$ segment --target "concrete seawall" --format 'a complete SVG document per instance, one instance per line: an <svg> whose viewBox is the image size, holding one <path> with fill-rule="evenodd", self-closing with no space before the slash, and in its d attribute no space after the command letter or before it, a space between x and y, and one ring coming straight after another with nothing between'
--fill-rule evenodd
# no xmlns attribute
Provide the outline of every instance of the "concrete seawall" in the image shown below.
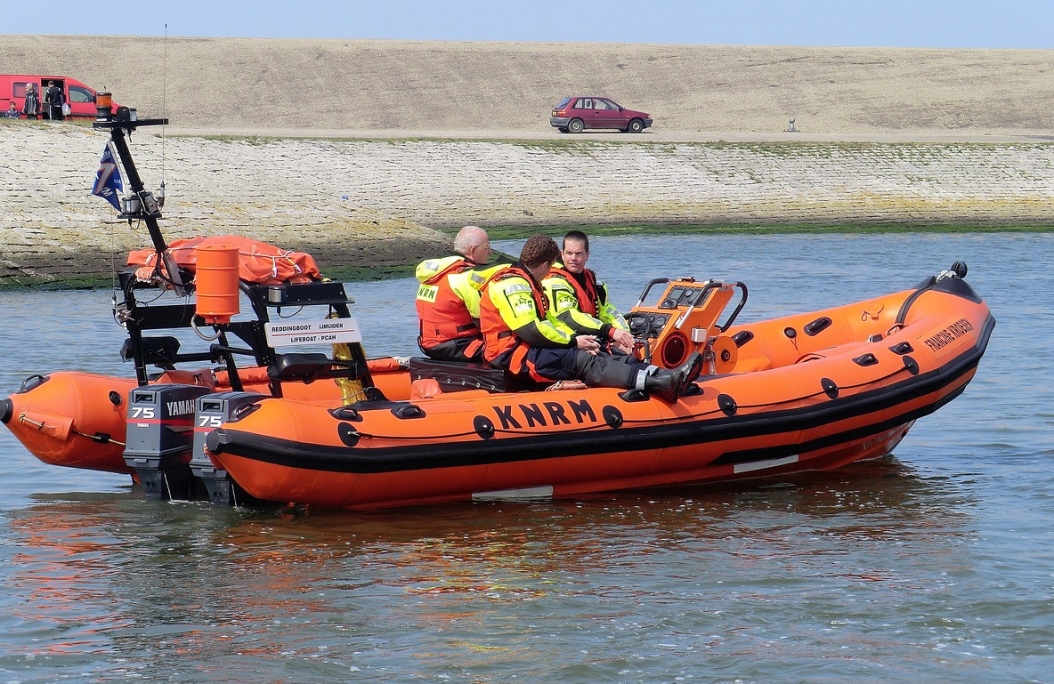
<svg viewBox="0 0 1054 684"><path fill-rule="evenodd" d="M450 238L436 230L468 224L529 227L607 224L773 225L778 224L900 224L924 228L933 225L1054 227L1054 144L1046 142L954 143L781 141L777 142L662 142L635 135L614 141L586 136L518 141L435 139L379 140L159 137L146 130L136 133L131 144L147 187L154 188L164 179L168 195L163 226L169 239L233 232L315 254L323 269L394 267L446 249ZM112 255L120 266L127 250L149 245L145 230L116 220L107 202L87 194L107 136L81 125L4 121L0 127L0 151L10 166L0 179L0 286L109 278Z"/></svg>

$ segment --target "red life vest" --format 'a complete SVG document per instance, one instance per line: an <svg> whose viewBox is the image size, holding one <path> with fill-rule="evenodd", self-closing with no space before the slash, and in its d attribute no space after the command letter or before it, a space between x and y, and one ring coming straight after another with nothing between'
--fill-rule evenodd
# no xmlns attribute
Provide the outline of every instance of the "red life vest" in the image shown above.
<svg viewBox="0 0 1054 684"><path fill-rule="evenodd" d="M563 267L558 268L554 266L549 273L560 275L572 286L579 304L579 310L583 313L597 318L602 304L600 292L597 287L597 278L595 272L589 269L584 269L582 274L584 283L577 277Z"/></svg>
<svg viewBox="0 0 1054 684"><path fill-rule="evenodd" d="M490 298L490 284L513 277L519 277L527 281L531 287L531 292L539 319L545 319L548 305L543 292L529 272L518 263L494 274L484 287L483 295L480 302L480 325L484 338L484 360L491 362L512 350L508 371L519 375L525 368L524 361L530 346L516 335L502 316L498 308Z"/></svg>
<svg viewBox="0 0 1054 684"><path fill-rule="evenodd" d="M460 258L419 285L419 293L424 286L434 286L437 290L434 300L424 299L418 296L415 303L420 323L420 332L419 343L422 349L430 349L436 345L453 339L479 337L479 332L464 302L450 287L448 277L450 275L472 269L475 265L470 261Z"/></svg>

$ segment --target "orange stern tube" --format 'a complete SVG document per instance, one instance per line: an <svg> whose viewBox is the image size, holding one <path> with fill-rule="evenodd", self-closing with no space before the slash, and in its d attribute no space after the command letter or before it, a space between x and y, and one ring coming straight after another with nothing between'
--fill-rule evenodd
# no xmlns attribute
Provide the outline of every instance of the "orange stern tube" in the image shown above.
<svg viewBox="0 0 1054 684"><path fill-rule="evenodd" d="M0 420L31 453L43 462L54 465L130 474L134 472L123 460L127 394L136 385L135 381L78 372L57 372L46 376L33 376L24 383L21 390L0 402Z"/></svg>

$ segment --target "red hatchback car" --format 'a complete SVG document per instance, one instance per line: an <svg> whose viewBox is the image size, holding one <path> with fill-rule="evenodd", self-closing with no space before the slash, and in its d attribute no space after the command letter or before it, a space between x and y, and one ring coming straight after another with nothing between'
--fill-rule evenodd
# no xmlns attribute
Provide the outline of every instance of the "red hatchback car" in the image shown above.
<svg viewBox="0 0 1054 684"><path fill-rule="evenodd" d="M585 96L565 97L552 110L550 124L561 132L579 133L585 129L617 129L623 132L638 133L652 125L653 120L648 113L626 109L609 98Z"/></svg>

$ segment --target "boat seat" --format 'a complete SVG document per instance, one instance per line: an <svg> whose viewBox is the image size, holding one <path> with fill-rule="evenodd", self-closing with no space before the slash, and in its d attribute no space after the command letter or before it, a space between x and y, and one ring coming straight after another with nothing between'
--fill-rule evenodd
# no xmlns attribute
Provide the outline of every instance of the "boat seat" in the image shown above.
<svg viewBox="0 0 1054 684"><path fill-rule="evenodd" d="M505 371L482 363L450 361L443 361L422 357L410 357L409 368L411 382L423 379L435 379L443 392L451 392L482 389L492 392L514 392L526 389L534 389L533 382L531 387L526 387L523 380L512 376Z"/></svg>
<svg viewBox="0 0 1054 684"><path fill-rule="evenodd" d="M445 393L434 378L422 378L411 383L409 397L410 401L417 401L437 399L441 399L445 397ZM486 396L490 394L487 390L481 389L463 389L453 393L456 399L466 399L475 396Z"/></svg>
<svg viewBox="0 0 1054 684"><path fill-rule="evenodd" d="M180 341L173 336L158 336L156 337L142 337L141 346L144 362L168 370L174 369L178 359L178 353L180 346ZM128 361L133 359L132 343L130 339L125 339L120 352L121 361Z"/></svg>
<svg viewBox="0 0 1054 684"><path fill-rule="evenodd" d="M439 385L438 381L433 378L423 378L411 381L410 392L410 400L432 399L442 394L442 389Z"/></svg>
<svg viewBox="0 0 1054 684"><path fill-rule="evenodd" d="M268 366L267 372L269 379L281 382L298 382L310 383L318 379L349 378L359 377L361 373L360 364L355 361L346 361L334 360L321 353L285 353L277 356L276 362Z"/></svg>

